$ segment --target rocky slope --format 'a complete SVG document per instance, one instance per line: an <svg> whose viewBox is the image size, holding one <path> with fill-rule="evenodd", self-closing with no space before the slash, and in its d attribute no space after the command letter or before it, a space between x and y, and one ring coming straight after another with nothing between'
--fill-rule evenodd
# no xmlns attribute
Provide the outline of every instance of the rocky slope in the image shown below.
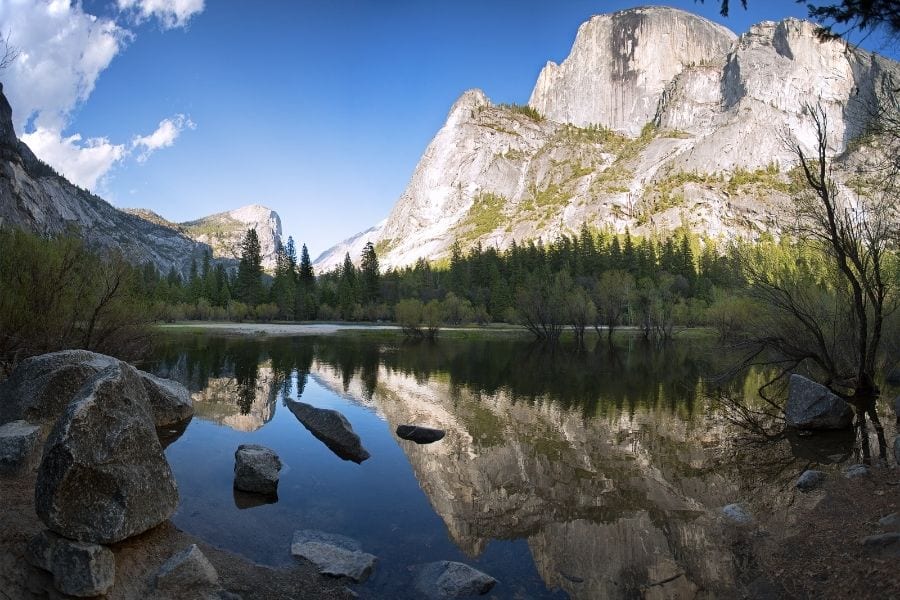
<svg viewBox="0 0 900 600"><path fill-rule="evenodd" d="M264 268L273 269L275 252L281 243L281 224L277 213L261 206L253 205L182 224L173 223L147 209L119 210L97 196L72 184L36 157L24 143L17 139L12 122L12 110L0 87L0 227L17 227L43 235L56 235L72 230L96 247L120 252L133 263L151 262L164 274L172 267L185 276L189 271L192 260L201 260L205 252L212 251L214 257L232 265L239 254L240 241L248 228L255 228L260 238Z"/></svg>
<svg viewBox="0 0 900 600"><path fill-rule="evenodd" d="M887 77L900 82L900 65L836 41L819 41L813 24L795 19L760 23L739 37L719 25L677 9L650 7L597 16L581 26L569 56L559 65L548 63L540 73L527 108L494 104L479 90L466 91L451 109L446 122L426 149L406 189L384 223L329 250L315 261L320 271L337 266L347 251L356 259L367 240L376 244L383 266L407 265L419 258L436 259L447 255L455 240L465 247L478 243L504 248L514 240L550 239L578 231L583 223L641 234L664 233L685 224L711 236L752 238L764 231L777 231L788 201L788 172L795 165L784 134L809 147L815 138L804 105L819 100L828 113L833 151L840 156L866 127L866 106L878 102L878 92Z"/></svg>

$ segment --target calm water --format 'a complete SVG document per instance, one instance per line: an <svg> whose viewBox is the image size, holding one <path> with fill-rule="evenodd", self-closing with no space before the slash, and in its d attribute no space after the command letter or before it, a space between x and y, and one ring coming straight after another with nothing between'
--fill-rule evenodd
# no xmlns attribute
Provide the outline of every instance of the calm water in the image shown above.
<svg viewBox="0 0 900 600"><path fill-rule="evenodd" d="M585 351L564 347L550 353L523 340L442 340L435 344L343 336L258 339L191 335L165 337L148 368L159 374L184 382L192 392L197 416L166 452L178 482L182 502L173 522L184 530L264 564L289 565L292 531L309 528L352 536L380 559L374 577L356 589L362 597L409 598L413 565L434 560L458 560L485 571L499 580L491 598L626 598L640 595L682 597L699 590L710 597L732 595L736 561L723 539L719 508L728 503L766 496L757 510L774 510L804 465L848 460L853 438L787 439L765 460L747 459L738 434L711 399L716 389L705 380L725 369L731 359L709 342L680 342L661 349L629 340L612 349L604 343ZM360 465L341 460L312 436L282 403L288 398L343 412L372 456ZM259 443L275 449L284 463L276 503L260 505L253 496L236 495L232 488L235 449L241 443ZM395 426L408 423L445 428L445 440L420 447L394 436ZM729 382L730 390L755 389L753 377Z"/></svg>

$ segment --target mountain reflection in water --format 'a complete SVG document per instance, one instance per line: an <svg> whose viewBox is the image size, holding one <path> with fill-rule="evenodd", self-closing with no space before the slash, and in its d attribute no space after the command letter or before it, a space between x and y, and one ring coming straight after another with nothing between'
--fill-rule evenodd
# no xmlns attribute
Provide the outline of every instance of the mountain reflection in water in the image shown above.
<svg viewBox="0 0 900 600"><path fill-rule="evenodd" d="M757 494L761 484L770 486L767 501L775 505L787 494L784 483L797 474L796 443L784 444L768 464L742 462L736 433L710 400L705 379L725 370L731 359L709 342L680 342L661 348L631 340L611 348L604 340L589 352L563 347L552 352L519 340L442 340L433 344L345 337L252 339L203 336L168 336L157 350L154 371L187 384L198 411L182 442L225 455L248 438L201 432L204 419L253 436L253 443L274 443L289 467L279 487L279 502L233 513L233 504L194 497L216 495L210 488L228 485L228 472L210 476L196 491L190 486L196 475L175 444L169 453L185 505L175 523L219 544L266 563L282 564L289 559L283 538L293 528L312 527L352 536L381 558L375 577L358 591L365 597L402 597L410 587L408 566L424 560L462 560L500 579L494 597L651 598L721 597L734 595L738 575L719 507ZM336 464L301 427L284 407L275 408L279 395L344 411L374 457L353 470ZM445 429L445 439L422 447L393 436L396 426L410 423ZM389 500L361 500L335 490L350 484L372 489L384 484ZM425 495L390 493L392 476L399 483L411 477ZM734 391L757 388L754 374L726 384ZM239 530L246 515L256 515L249 537ZM224 458L206 468L224 471L230 463ZM232 537L216 528L219 521L234 532ZM840 441L845 451L853 439ZM183 485L181 472L192 475Z"/></svg>

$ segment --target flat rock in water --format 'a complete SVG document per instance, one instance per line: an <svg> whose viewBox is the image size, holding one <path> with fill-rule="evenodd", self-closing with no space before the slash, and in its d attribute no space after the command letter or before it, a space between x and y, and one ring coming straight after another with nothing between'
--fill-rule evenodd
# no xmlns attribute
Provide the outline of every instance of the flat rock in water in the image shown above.
<svg viewBox="0 0 900 600"><path fill-rule="evenodd" d="M321 574L333 576L343 576L358 582L366 581L374 568L377 558L373 555L362 551L360 543L350 537L313 530L299 530L294 533L291 549L292 555L306 559L315 564Z"/></svg>
<svg viewBox="0 0 900 600"><path fill-rule="evenodd" d="M440 561L420 565L414 586L420 593L429 598L440 599L462 598L469 596L487 594L498 581L486 574L465 564L452 561Z"/></svg>
<svg viewBox="0 0 900 600"><path fill-rule="evenodd" d="M59 417L76 394L87 381L102 371L121 362L113 357L84 350L65 350L28 358L21 362L6 381L0 385L0 423L23 419L49 428ZM160 378L137 370L140 375L142 384L146 391L145 399L156 427L165 427L189 419L193 414L193 406L187 388L176 382Z"/></svg>
<svg viewBox="0 0 900 600"><path fill-rule="evenodd" d="M797 488L803 491L811 490L819 486L825 479L826 475L823 471L815 470L806 470L801 474L796 483Z"/></svg>
<svg viewBox="0 0 900 600"><path fill-rule="evenodd" d="M846 429L852 425L853 415L852 408L841 398L834 394L824 386L797 374L792 374L790 378L788 400L785 409L785 418L788 425L800 429Z"/></svg>
<svg viewBox="0 0 900 600"><path fill-rule="evenodd" d="M429 444L441 440L446 435L443 430L431 428L412 425L399 425L396 429L396 435L403 439L412 441L418 444Z"/></svg>
<svg viewBox="0 0 900 600"><path fill-rule="evenodd" d="M203 597L205 593L217 592L220 588L217 571L205 556L196 544L192 545L174 555L165 562L156 573L154 581L156 589L164 592L168 592L178 598L188 598Z"/></svg>
<svg viewBox="0 0 900 600"><path fill-rule="evenodd" d="M150 410L153 416L156 427L171 427L190 420L194 413L193 402L187 388L179 382L161 378L146 372L139 371L148 399Z"/></svg>
<svg viewBox="0 0 900 600"><path fill-rule="evenodd" d="M135 368L119 362L90 379L76 395L52 430L46 444L35 487L35 508L38 516L53 531L75 540L97 543L114 543L143 532L168 519L179 504L176 484L157 437L153 421L147 408L146 393Z"/></svg>
<svg viewBox="0 0 900 600"><path fill-rule="evenodd" d="M369 458L370 454L363 448L359 436L353 431L352 427L343 414L335 410L317 408L305 403L288 400L287 405L289 409L302 424L318 439L342 459L360 463Z"/></svg>
<svg viewBox="0 0 900 600"><path fill-rule="evenodd" d="M235 454L234 479L234 487L239 490L260 494L271 495L277 493L278 480L282 464L276 453L272 450L264 446L253 444L245 444L239 446Z"/></svg>
<svg viewBox="0 0 900 600"><path fill-rule="evenodd" d="M37 462L38 454L37 449L40 432L40 427L20 420L0 425L0 475L18 475L33 467Z"/></svg>
<svg viewBox="0 0 900 600"><path fill-rule="evenodd" d="M107 548L100 545L73 541L48 531L43 531L35 536L28 544L26 557L31 564L52 574L55 588L62 593L78 597L91 597L104 594L112 588L115 578L115 559L113 553Z"/></svg>
<svg viewBox="0 0 900 600"><path fill-rule="evenodd" d="M722 508L722 512L726 518L735 523L741 525L745 525L749 524L754 520L745 507L736 503L727 505Z"/></svg>

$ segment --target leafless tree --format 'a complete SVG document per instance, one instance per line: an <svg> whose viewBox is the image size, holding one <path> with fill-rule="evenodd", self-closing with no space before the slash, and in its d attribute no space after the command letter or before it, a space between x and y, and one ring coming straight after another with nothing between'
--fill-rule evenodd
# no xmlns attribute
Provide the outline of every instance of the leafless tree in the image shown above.
<svg viewBox="0 0 900 600"><path fill-rule="evenodd" d="M0 71L4 70L12 64L18 57L20 52L18 48L14 46L10 43L10 33L4 34L0 34Z"/></svg>

